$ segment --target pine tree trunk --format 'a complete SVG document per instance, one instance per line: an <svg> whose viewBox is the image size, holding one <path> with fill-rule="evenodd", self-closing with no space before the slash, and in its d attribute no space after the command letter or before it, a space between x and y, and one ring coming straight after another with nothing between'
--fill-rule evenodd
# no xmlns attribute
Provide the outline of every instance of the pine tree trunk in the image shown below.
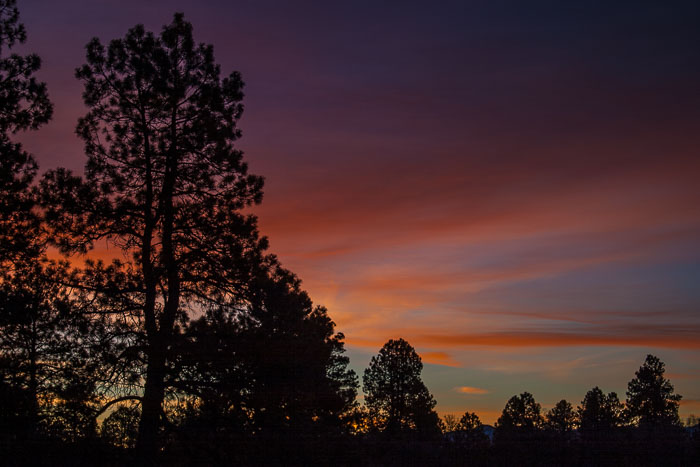
<svg viewBox="0 0 700 467"><path fill-rule="evenodd" d="M142 403L142 409L137 442L137 452L140 460L146 465L155 464L159 446L158 434L161 424L162 405L164 397L165 360L163 352L159 345L150 348L144 393Z"/></svg>

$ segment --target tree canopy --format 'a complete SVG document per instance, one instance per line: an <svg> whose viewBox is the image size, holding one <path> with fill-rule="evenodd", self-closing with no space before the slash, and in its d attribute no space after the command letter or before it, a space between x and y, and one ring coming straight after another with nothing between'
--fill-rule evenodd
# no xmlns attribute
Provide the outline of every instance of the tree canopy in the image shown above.
<svg viewBox="0 0 700 467"><path fill-rule="evenodd" d="M624 424L624 408L615 392L610 392L606 396L600 388L595 387L587 392L578 410L578 414L580 421L581 430L585 432L596 432L607 431Z"/></svg>
<svg viewBox="0 0 700 467"><path fill-rule="evenodd" d="M87 159L84 178L63 169L51 171L42 179L41 192L46 220L55 233L53 240L65 253L90 251L96 241L105 240L123 251L123 258L109 263L87 261L78 278L85 302L99 306L98 318L108 340L104 360L113 370L101 386L104 395L110 394L113 400L139 399L141 407L137 447L144 456L153 457L157 451L166 399L184 390L199 396L204 392L182 368L188 358L182 352L193 347L183 344L205 330L202 325L187 331L193 316L217 316L234 327L264 329L264 337L278 343L287 338L283 332L307 322L308 342L322 342L313 371L329 371L332 375L321 382L316 376L317 389L335 393L323 399L332 413L341 413L354 395L353 378L345 371L341 335L336 335L324 311L306 304L296 282L276 279L280 269L275 257L266 253L267 240L258 234L256 217L242 210L261 201L263 178L249 174L241 151L233 146L241 134L236 124L242 113L243 83L238 71L222 77L210 45L195 43L191 25L180 14L156 36L139 25L106 47L96 38L87 45L87 63L75 72L84 85L84 102L90 111L79 121L77 132L84 142ZM286 303L271 303L268 284L287 289ZM279 356L284 365L290 365L293 352ZM281 399L274 402L288 407L298 403ZM265 326L267 316L283 325ZM258 374L251 382L262 384L266 379ZM239 357L237 363L232 369L247 368ZM255 312L261 306L270 312L266 315ZM224 374L198 373L220 379ZM211 383L205 379L196 382L205 386ZM205 369L201 361L195 371ZM228 337L242 338L239 332Z"/></svg>
<svg viewBox="0 0 700 467"><path fill-rule="evenodd" d="M9 52L13 47L26 41L26 30L19 20L19 13L14 0L0 0L0 385L2 393L3 435L35 436L41 427L44 431L58 419L57 411L77 388L80 375L77 349L85 336L81 335L85 329L72 318L70 293L60 282L68 273L65 264L52 263L45 259L46 240L36 210L33 183L38 167L33 157L10 137L17 132L37 129L51 118L53 108L49 99L45 83L38 81L35 75L42 62L36 54L22 55Z"/></svg>
<svg viewBox="0 0 700 467"><path fill-rule="evenodd" d="M35 129L48 122L52 115L53 108L49 99L45 83L38 81L35 75L41 65L41 59L34 54L24 56L9 52L16 44L25 42L27 37L24 25L19 22L19 14L15 0L0 0L0 267L11 270L11 262L21 255L38 255L42 245L38 241L37 219L32 210L34 203L30 188L37 171L37 165L33 157L23 149L21 145L11 140L10 136L20 131Z"/></svg>
<svg viewBox="0 0 700 467"><path fill-rule="evenodd" d="M636 373L636 377L628 383L627 396L627 407L629 414L633 421L642 425L677 425L681 423L678 412L681 396L674 393L674 388L670 381L664 377L665 365L657 356L647 355L643 364Z"/></svg>
<svg viewBox="0 0 700 467"><path fill-rule="evenodd" d="M365 403L373 420L384 430L389 433L397 433L403 431L437 431L439 419L433 410L436 402L421 379L423 365L420 357L409 343L402 339L391 339L382 347L377 355L373 357L363 375L363 390L365 394Z"/></svg>
<svg viewBox="0 0 700 467"><path fill-rule="evenodd" d="M301 289L299 279L288 271L278 267L272 275L251 286L256 292L247 314L234 317L214 309L188 326L186 334L187 343L182 352L182 370L185 374L181 379L188 392L199 394L203 402L223 415L228 411L228 419L243 420L247 431L254 433L286 431L313 431L317 428L326 431L339 428L340 419L354 407L357 385L356 373L347 369L348 359L344 354L343 335L334 333L334 324L323 307L313 305L307 294Z"/></svg>
<svg viewBox="0 0 700 467"><path fill-rule="evenodd" d="M577 415L572 406L568 401L562 399L551 409L547 412L545 426L552 431L559 433L570 433L578 424L578 420Z"/></svg>
<svg viewBox="0 0 700 467"><path fill-rule="evenodd" d="M459 434L461 438L460 441L464 444L472 448L479 447L483 447L487 445L489 440L484 431L484 427L480 419L476 413L470 412L465 412L460 419L457 425L456 430Z"/></svg>
<svg viewBox="0 0 700 467"><path fill-rule="evenodd" d="M538 429L542 427L544 422L541 412L541 405L535 401L533 395L528 392L523 392L522 394L511 397L504 408L502 413L496 423L496 427L501 431L512 430L525 430L530 431Z"/></svg>

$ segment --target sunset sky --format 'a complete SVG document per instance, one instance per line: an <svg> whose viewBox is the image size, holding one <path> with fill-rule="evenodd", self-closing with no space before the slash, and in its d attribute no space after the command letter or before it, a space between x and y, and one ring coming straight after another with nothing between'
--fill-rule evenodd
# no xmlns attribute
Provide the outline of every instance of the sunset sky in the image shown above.
<svg viewBox="0 0 700 467"><path fill-rule="evenodd" d="M74 69L84 63L84 46L94 35L108 42L139 22L156 32L180 10L193 25L196 40L212 43L224 73L239 69L246 83L242 147L253 172L266 176L265 200L257 210L261 228L285 266L297 273L316 303L326 305L346 340L352 367L359 373L389 338L403 337L417 349L426 363L423 375L441 414L476 411L485 423L493 423L510 396L528 390L547 410L563 397L579 405L586 391L597 385L625 397L626 386L649 352L661 357L676 391L684 396L680 415L700 414L700 6L698 2L425 1L411 2L105 0L18 0L30 40L20 50L39 53L45 63L38 77L46 81L55 107L54 120L40 131L19 136L44 169L64 166L80 172L86 159L73 129L84 110Z"/></svg>

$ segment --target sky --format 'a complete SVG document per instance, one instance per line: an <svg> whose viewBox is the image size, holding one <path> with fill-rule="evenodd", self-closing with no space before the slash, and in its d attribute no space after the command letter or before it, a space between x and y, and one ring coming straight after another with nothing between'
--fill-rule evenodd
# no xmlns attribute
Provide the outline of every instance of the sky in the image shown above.
<svg viewBox="0 0 700 467"><path fill-rule="evenodd" d="M180 10L193 25L196 41L212 43L223 72L240 71L246 83L241 143L252 172L266 177L265 200L256 210L262 232L285 266L298 274L315 303L325 305L345 338L352 367L360 374L387 339L403 337L417 349L425 364L422 378L435 397L440 414L475 411L485 423L494 423L510 396L529 390L546 410L564 397L576 406L594 385L624 397L628 382L649 353L660 356L681 400L681 415L700 414L700 33L700 6L697 2L423 1L368 2L124 0L18 0L29 39L21 49L38 53L44 61L39 77L46 82L55 107L54 120L39 131L18 136L45 170L61 166L80 172L86 159L74 131L77 119L86 112L73 70L85 62L85 45L95 35L105 42L122 36L137 22L156 32Z"/></svg>

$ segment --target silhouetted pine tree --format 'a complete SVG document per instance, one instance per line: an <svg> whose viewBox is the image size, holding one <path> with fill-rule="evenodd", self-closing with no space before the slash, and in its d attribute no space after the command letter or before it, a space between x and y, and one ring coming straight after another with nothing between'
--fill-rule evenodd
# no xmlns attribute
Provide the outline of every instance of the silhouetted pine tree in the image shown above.
<svg viewBox="0 0 700 467"><path fill-rule="evenodd" d="M690 454L685 452L685 447L688 443L688 435L681 426L678 410L681 396L674 393L674 388L670 381L665 378L665 364L657 357L653 355L647 355L644 362L628 385L626 407L630 421L637 427L634 431L634 439L636 443L634 451L638 453L638 461L650 464L683 465L688 463Z"/></svg>
<svg viewBox="0 0 700 467"><path fill-rule="evenodd" d="M164 401L169 385L169 364L179 356L173 354L174 344L192 312L214 305L235 309L241 302L241 292L248 281L248 265L262 263L266 241L258 236L255 217L241 213L242 209L262 200L262 178L248 174L242 155L232 144L241 135L236 123L242 112L242 80L236 71L223 79L210 45L195 44L191 25L180 14L157 36L136 25L123 39L113 40L107 48L96 38L87 45L87 63L75 72L85 85L84 100L90 111L80 120L77 132L84 141L88 159L84 178L77 177L62 169L50 172L41 183L47 219L58 234L55 240L64 251L88 251L98 239L106 239L132 257L129 261L108 267L98 264L86 266L84 280L93 282L95 294L123 300L124 310L113 304L111 311L128 316L134 334L121 358L129 356L145 363L138 446L144 457L153 457L157 451ZM90 277L103 274L102 284Z"/></svg>
<svg viewBox="0 0 700 467"><path fill-rule="evenodd" d="M494 436L495 449L504 457L500 460L507 463L518 462L525 464L536 464L541 453L540 445L543 445L542 429L544 425L544 419L541 413L541 405L536 402L532 394L524 391L522 394L511 397L505 406L501 415L497 421Z"/></svg>
<svg viewBox="0 0 700 467"><path fill-rule="evenodd" d="M206 315L189 325L182 353L182 382L188 384L184 391L196 395L196 406L190 409L184 421L184 434L206 424L222 440L229 440L213 450L234 444L230 440L246 437L248 446L257 450L257 459L284 459L288 462L324 458L330 463L331 458L329 450L348 429L347 417L354 406L357 383L355 373L347 369L348 359L344 356L343 335L334 333L334 324L323 307L314 307L294 274L276 266L269 275L262 277L249 285L249 305L234 315L224 312L220 308L209 310ZM241 449L235 453L222 451L218 457L241 455Z"/></svg>
<svg viewBox="0 0 700 467"><path fill-rule="evenodd" d="M635 374L635 378L630 381L628 385L626 405L632 422L641 425L680 425L680 419L678 414L679 402L683 396L674 393L674 388L670 381L664 377L665 365L657 356L647 355L644 363Z"/></svg>
<svg viewBox="0 0 700 467"><path fill-rule="evenodd" d="M421 432L428 436L439 431L439 418L433 409L437 404L420 377L423 366L421 359L412 346L402 339L390 339L380 350L377 356L373 356L363 376L363 389L365 393L365 403L369 410L372 419L379 429L389 434L411 431Z"/></svg>

